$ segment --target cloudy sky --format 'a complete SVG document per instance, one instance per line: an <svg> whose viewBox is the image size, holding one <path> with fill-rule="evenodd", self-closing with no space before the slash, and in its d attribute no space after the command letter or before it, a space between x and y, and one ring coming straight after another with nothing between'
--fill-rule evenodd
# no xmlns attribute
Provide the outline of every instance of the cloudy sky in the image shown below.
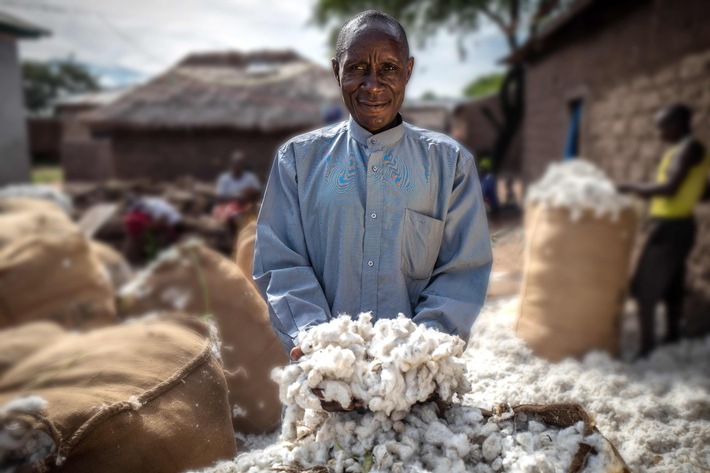
<svg viewBox="0 0 710 473"><path fill-rule="evenodd" d="M329 62L328 31L307 24L316 0L0 0L1 9L52 31L52 37L21 41L20 54L25 59L54 59L72 56L77 60L91 65L106 85L129 81L138 81L160 72L178 61L189 52L232 49L247 50L270 48L290 48L326 66ZM496 69L496 60L505 54L505 45L493 27L484 25L479 32L467 37L468 56L464 61L460 59L454 35L442 32L423 48L415 46L413 51L416 61L415 71L407 93L410 98L416 98L431 90L438 96L457 97L471 79ZM410 38L410 42L415 43L417 38Z"/></svg>

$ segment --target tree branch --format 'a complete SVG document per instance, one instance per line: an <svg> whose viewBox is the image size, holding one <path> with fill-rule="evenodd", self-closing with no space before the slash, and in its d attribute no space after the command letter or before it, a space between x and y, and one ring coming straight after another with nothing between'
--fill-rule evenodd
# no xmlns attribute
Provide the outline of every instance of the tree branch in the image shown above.
<svg viewBox="0 0 710 473"><path fill-rule="evenodd" d="M496 13L486 6L483 5L479 7L482 14L491 20L495 24L497 25L504 35L507 41L511 51L515 50L517 45L516 44L514 31L511 33L511 25L507 24L503 18L503 17Z"/></svg>

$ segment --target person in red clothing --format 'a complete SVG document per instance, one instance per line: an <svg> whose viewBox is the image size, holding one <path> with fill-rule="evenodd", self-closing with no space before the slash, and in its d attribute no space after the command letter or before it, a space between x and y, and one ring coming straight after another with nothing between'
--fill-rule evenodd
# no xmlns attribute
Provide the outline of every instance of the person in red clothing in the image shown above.
<svg viewBox="0 0 710 473"><path fill-rule="evenodd" d="M175 243L179 238L182 232L182 218L179 212L164 199L157 197L144 197L134 194L128 198L127 212L124 216L123 221L126 232L126 239L124 243L124 254L131 263L138 264L153 258L163 249Z"/></svg>

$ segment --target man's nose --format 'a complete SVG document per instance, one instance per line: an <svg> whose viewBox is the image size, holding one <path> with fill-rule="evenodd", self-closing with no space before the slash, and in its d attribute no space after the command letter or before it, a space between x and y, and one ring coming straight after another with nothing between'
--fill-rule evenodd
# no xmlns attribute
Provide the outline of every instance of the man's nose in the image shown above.
<svg viewBox="0 0 710 473"><path fill-rule="evenodd" d="M370 74L365 75L364 79L360 87L367 92L374 94L382 90L384 86L383 85L380 79L380 75L374 70L369 73Z"/></svg>

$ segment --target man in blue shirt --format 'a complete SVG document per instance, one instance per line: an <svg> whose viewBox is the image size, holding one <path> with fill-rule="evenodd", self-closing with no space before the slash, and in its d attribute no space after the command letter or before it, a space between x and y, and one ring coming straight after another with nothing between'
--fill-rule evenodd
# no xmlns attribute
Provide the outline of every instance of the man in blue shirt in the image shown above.
<svg viewBox="0 0 710 473"><path fill-rule="evenodd" d="M492 259L485 209L472 155L451 138L404 123L399 113L413 65L405 32L395 19L378 11L366 11L349 20L339 33L332 67L350 116L349 120L295 137L278 149L258 220L253 277L268 302L273 328L295 361L303 354L296 345L298 333L340 315L371 311L375 319L396 317L400 312L420 323L468 340L472 325L484 302Z"/></svg>

